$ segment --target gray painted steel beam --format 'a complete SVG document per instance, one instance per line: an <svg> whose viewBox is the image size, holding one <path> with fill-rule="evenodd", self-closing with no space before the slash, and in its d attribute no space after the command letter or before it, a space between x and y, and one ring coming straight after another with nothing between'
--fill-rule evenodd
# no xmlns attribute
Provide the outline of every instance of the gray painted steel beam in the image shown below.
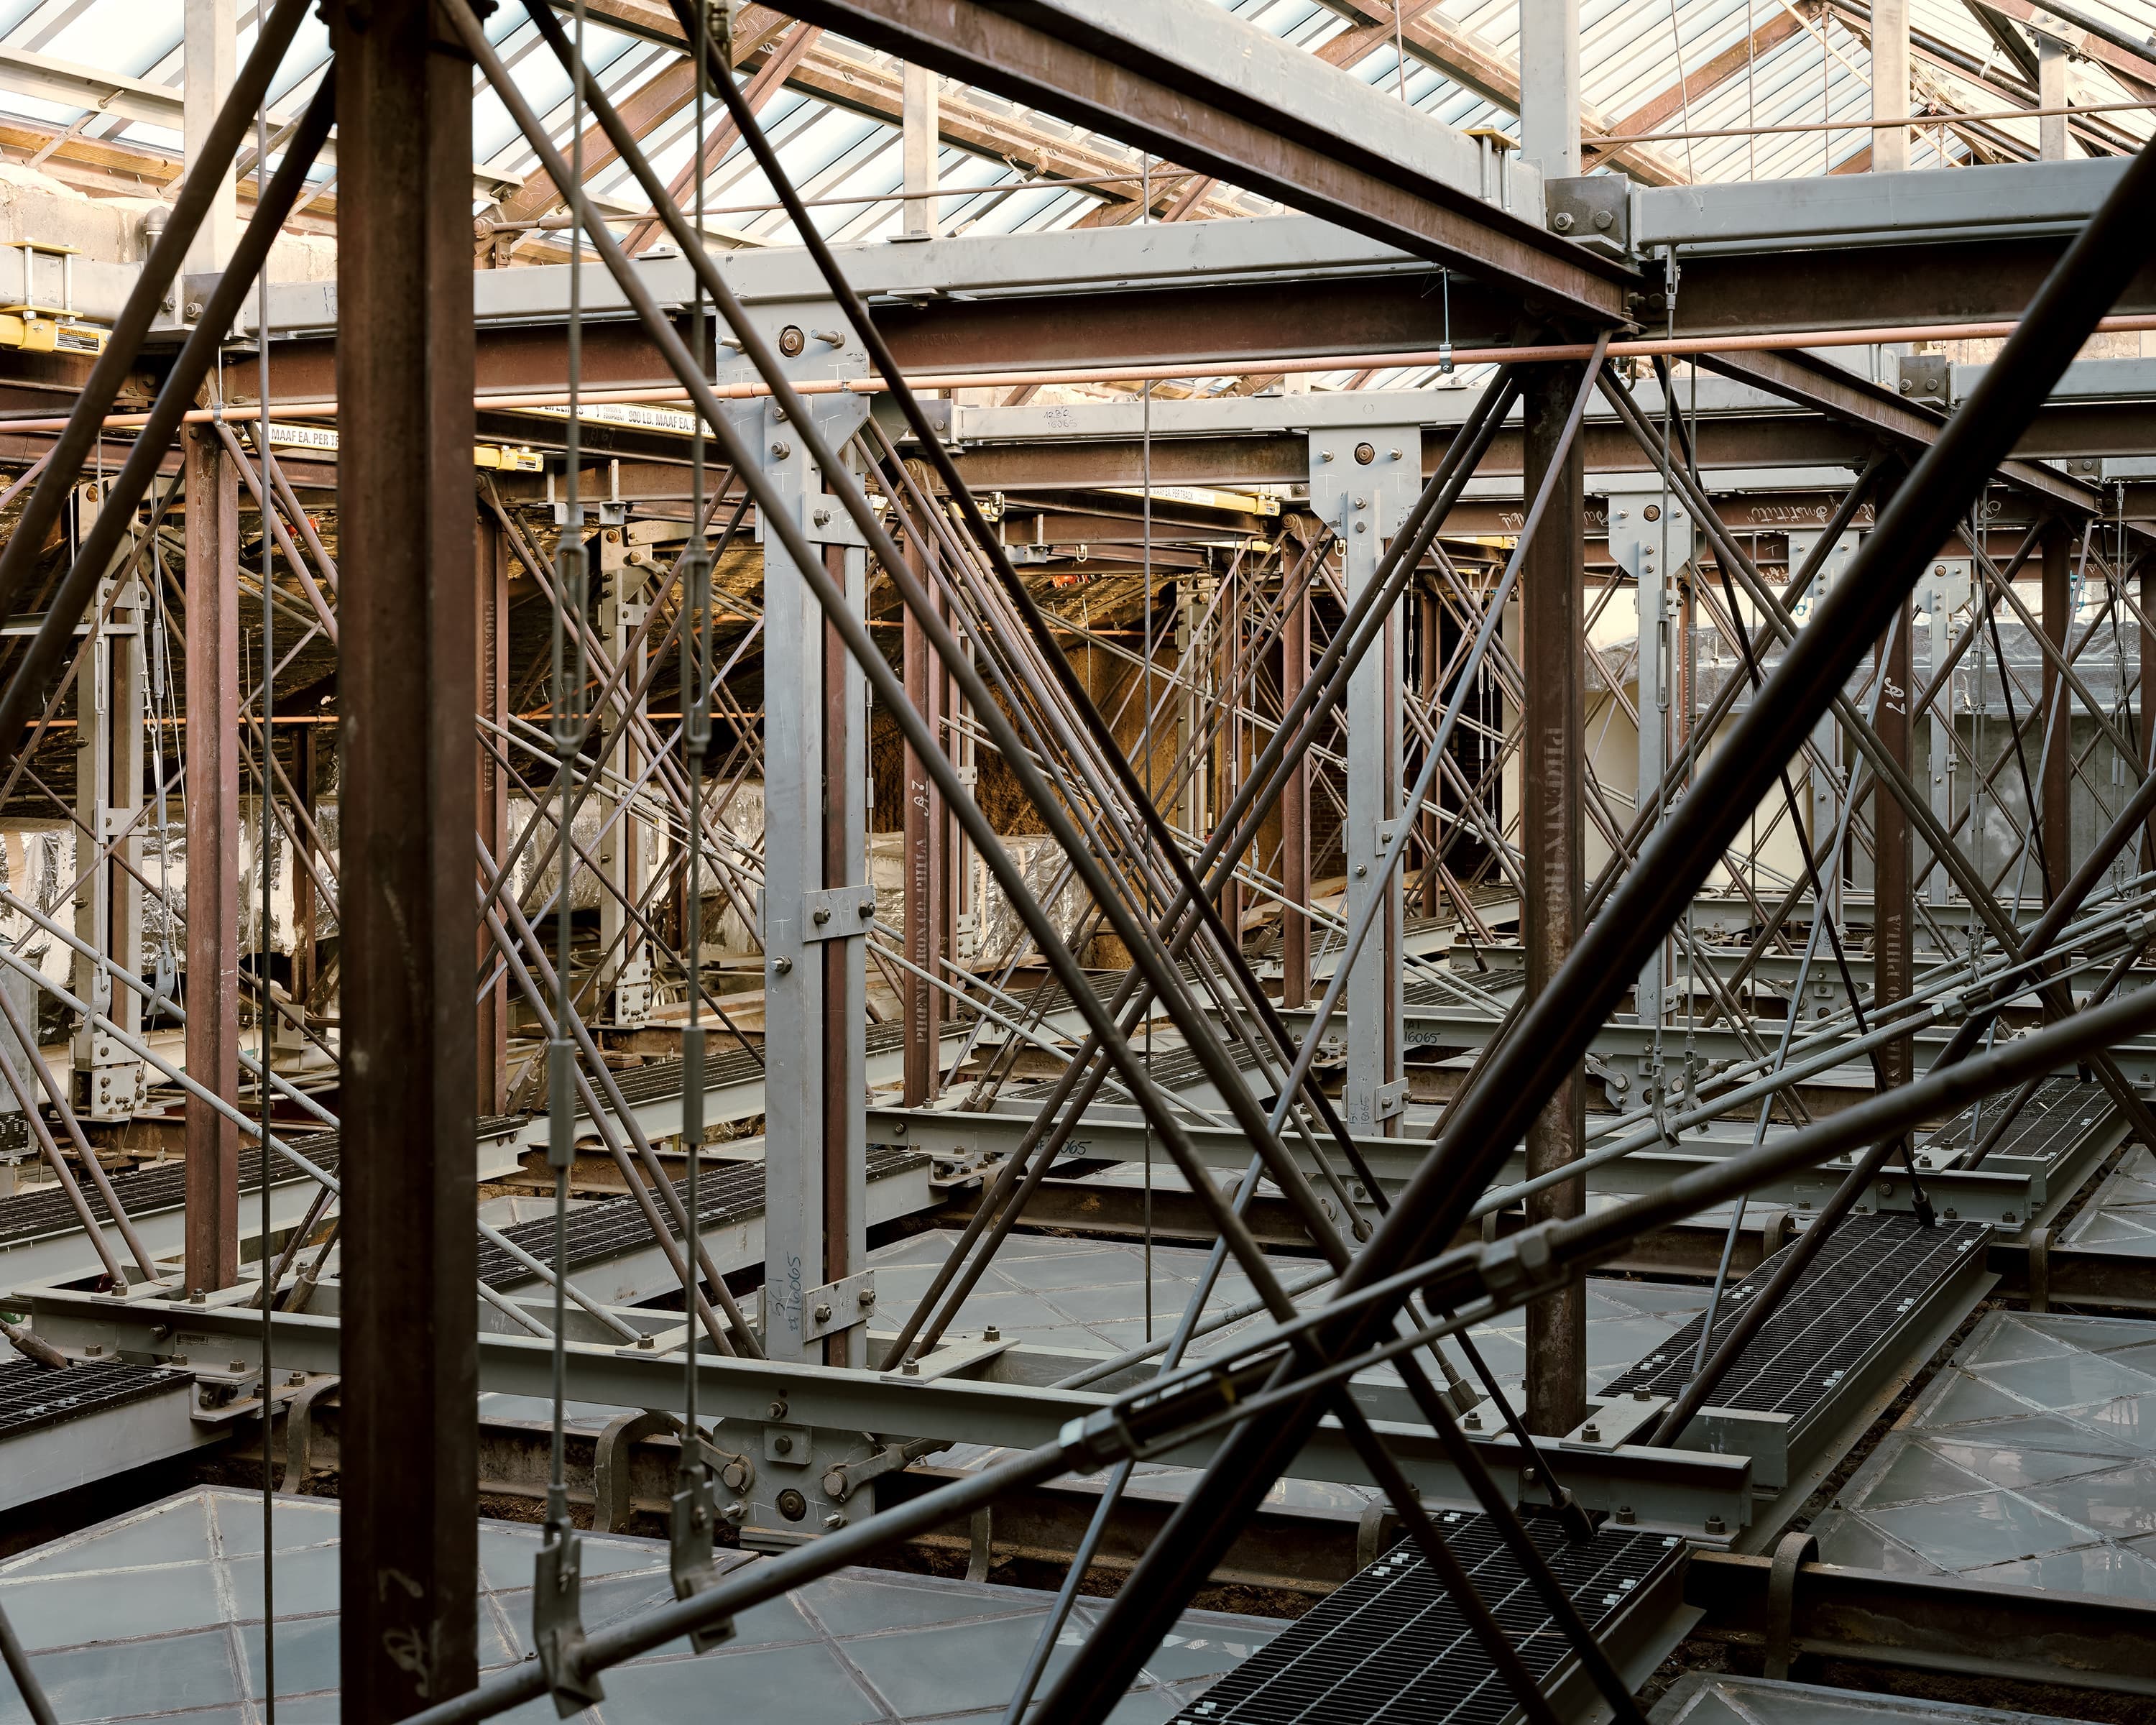
<svg viewBox="0 0 2156 1725"><path fill-rule="evenodd" d="M786 1426L896 1435L950 1436L968 1442L1023 1450L1053 1441L1066 1424L1109 1404L1108 1395L1048 1387L1097 1357L1061 1350L1013 1348L992 1355L979 1368L994 1377L901 1375L788 1361L699 1358L699 1410L749 1430L780 1418ZM1632 1507L1640 1522L1699 1531L1712 1516L1733 1530L1749 1522L1752 1491L1749 1458L1620 1446L1569 1461L1564 1482L1590 1508ZM49 1287L16 1291L10 1301L30 1307L38 1331L70 1348L93 1343L159 1357L193 1348L210 1357L250 1359L259 1343L260 1314L228 1307L190 1308L176 1325L172 1310ZM680 1358L578 1340L567 1344L568 1392L572 1399L612 1407L680 1409L684 1367ZM1399 1462L1421 1491L1435 1498L1465 1502L1469 1492L1398 1386L1375 1380L1354 1389ZM479 1388L489 1392L545 1398L550 1394L552 1341L482 1331L477 1343ZM275 1353L279 1365L320 1373L340 1371L340 1321L313 1313L276 1315ZM1360 1485L1374 1483L1337 1424L1326 1420L1295 1462L1296 1476ZM1522 1494L1520 1458L1507 1438L1482 1438L1477 1447L1510 1494ZM1201 1466L1215 1445L1208 1438L1157 1458L1174 1466ZM655 1330L665 1315L631 1311L623 1315Z"/></svg>

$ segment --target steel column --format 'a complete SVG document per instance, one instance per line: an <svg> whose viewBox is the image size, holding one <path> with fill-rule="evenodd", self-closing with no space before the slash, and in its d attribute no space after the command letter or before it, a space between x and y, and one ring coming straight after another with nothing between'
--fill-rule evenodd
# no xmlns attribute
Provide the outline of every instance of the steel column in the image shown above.
<svg viewBox="0 0 2156 1725"><path fill-rule="evenodd" d="M1288 773L1279 799L1281 839L1280 875L1283 896L1281 1000L1284 1007L1305 1007L1310 1004L1310 918L1305 909L1310 896L1310 850L1309 769L1306 757L1297 762ZM1291 708L1307 680L1309 667L1310 586L1306 584L1288 601L1282 631L1281 703L1282 712Z"/></svg>
<svg viewBox="0 0 2156 1725"><path fill-rule="evenodd" d="M1898 119L1910 112L1910 0L1871 0L1871 108L1874 119ZM1910 166L1910 131L1905 127L1872 131L1870 166L1874 172L1906 171Z"/></svg>
<svg viewBox="0 0 2156 1725"><path fill-rule="evenodd" d="M2040 832L2042 844L2044 896L2046 902L2057 896L2071 875L2071 789L2073 753L2071 698L2067 697L2055 659L2045 656L2041 687L2043 718L2037 730L2042 762L2040 794ZM2073 531L2067 524L2056 521L2047 526L2041 542L2041 601L2040 619L2043 634L2063 656L2070 634L2073 610Z"/></svg>
<svg viewBox="0 0 2156 1725"><path fill-rule="evenodd" d="M211 126L229 97L238 66L236 0L184 0L182 13L182 122L184 158L190 175L204 157ZM220 271L231 255L239 232L235 181L229 162L217 177L212 203L187 253L185 267L189 275Z"/></svg>
<svg viewBox="0 0 2156 1725"><path fill-rule="evenodd" d="M239 809L238 749L239 667L237 477L213 425L190 427L181 439L185 508L187 829L187 882L186 1070L228 1102L238 1102L238 999ZM191 1291L212 1291L237 1280L239 1142L237 1124L191 1093L187 1100L185 1282Z"/></svg>
<svg viewBox="0 0 2156 1725"><path fill-rule="evenodd" d="M644 797L629 791L640 778L644 760L637 739L646 706L640 694L624 709L615 706L603 721L602 761L616 778L596 799L603 831L598 845L600 950L607 955L593 993L599 1010L613 1023L629 1026L648 1021L652 1001L652 952L627 906L641 903L652 870L656 829L638 815ZM603 525L596 536L600 576L598 639L633 690L643 689L648 655L640 629L650 603L649 583L654 571L648 552L633 547L626 523Z"/></svg>
<svg viewBox="0 0 2156 1725"><path fill-rule="evenodd" d="M1912 982L1912 885L1910 823L1892 788L1881 782L1873 796L1875 1011L1881 1014L1908 995ZM1876 710L1875 728L1891 756L1906 769L1909 763L1911 737L1911 638L1914 611L1906 605L1881 645L1881 674L1884 680ZM1902 1037L1880 1050L1880 1072L1887 1085L1904 1086L1913 1077L1913 1037Z"/></svg>
<svg viewBox="0 0 2156 1725"><path fill-rule="evenodd" d="M1521 154L1523 163L1539 168L1546 180L1575 176L1581 172L1581 22L1579 0L1522 0L1520 13Z"/></svg>
<svg viewBox="0 0 2156 1725"><path fill-rule="evenodd" d="M1659 481L1650 475L1623 489L1606 478L1602 481L1608 498L1608 542L1613 560L1635 580L1637 716L1637 808L1646 808L1669 771L1671 757L1670 731L1673 632L1669 583L1691 557L1696 531L1688 510L1661 495ZM1635 990L1635 1013L1642 1023L1659 1022L1664 1012L1668 949L1666 942L1641 970Z"/></svg>
<svg viewBox="0 0 2156 1725"><path fill-rule="evenodd" d="M1816 753L1806 771L1811 828L1810 840L1826 895L1825 913L1840 916L1842 904L1843 858L1829 853L1838 827L1844 787L1840 776L1843 752L1839 723L1830 713L1821 716L1814 728L1811 740ZM1803 594L1791 596L1791 610L1801 623L1816 614L1861 544L1861 535L1845 531L1822 560L1817 575ZM1788 557L1791 568L1798 567L1816 551L1820 533L1793 531L1788 535ZM1824 773L1817 763L1822 759L1829 765Z"/></svg>
<svg viewBox="0 0 2156 1725"><path fill-rule="evenodd" d="M477 1581L475 1106L475 615L471 590L474 339L470 209L473 64L429 0L377 0L330 8L340 119L339 494L346 583L341 623L344 1139L341 1708L347 1720L395 1718L475 1683Z"/></svg>
<svg viewBox="0 0 2156 1725"><path fill-rule="evenodd" d="M1953 646L1955 614L1972 593L1973 563L1964 557L1935 561L1928 581L1919 584L1917 605L1929 616L1929 675L1935 682ZM1954 740L1956 685L1951 678L1945 680L1925 713L1928 724L1928 767L1932 809L1941 826L1951 830L1955 819L1957 760ZM1925 849L1922 865L1912 876L1927 902L1936 908L1948 903L1952 882L1947 871Z"/></svg>
<svg viewBox="0 0 2156 1725"><path fill-rule="evenodd" d="M2138 603L2142 619L2138 632L2137 663L2142 680L2137 710L2140 728L2139 740L2144 770L2156 771L2156 686L2150 680L2156 675L2156 553L2144 554L2138 564ZM2142 868L2156 867L2156 816L2152 816L2142 848Z"/></svg>
<svg viewBox="0 0 2156 1725"><path fill-rule="evenodd" d="M1580 932L1584 886L1584 782L1582 714L1585 492L1583 455L1576 439L1563 454L1545 516L1522 562L1520 581L1525 741L1521 782L1525 898L1522 921L1526 962L1524 999L1539 995L1561 968ZM1584 1286L1576 1283L1528 1307L1526 1351L1527 1421L1537 1434L1571 1431L1586 1415ZM1536 495L1548 475L1579 381L1576 367L1553 365L1529 368L1522 374L1526 495ZM1584 1067L1574 1065L1526 1132L1530 1178L1576 1160L1584 1153ZM1582 1214L1584 1188L1577 1183L1551 1189L1529 1199L1530 1223Z"/></svg>
<svg viewBox="0 0 2156 1725"><path fill-rule="evenodd" d="M509 716L507 594L509 556L504 533L490 512L478 516L475 578L477 711L481 727L506 726ZM480 999L477 1009L475 1106L482 1116L503 1114L507 1106L508 977L505 970ZM477 829L487 855L504 856L509 842L507 778L493 749L476 750ZM483 969L494 959L493 942L483 929L477 941L478 960Z"/></svg>
<svg viewBox="0 0 2156 1725"><path fill-rule="evenodd" d="M904 751L903 877L906 955L910 963L940 978L949 952L945 937L948 882L945 864L948 820L942 798L910 747ZM909 973L903 981L904 1095L908 1106L921 1106L940 1091L940 1041L944 996L922 976ZM902 669L910 701L937 728L945 680L913 614L907 610L902 622ZM930 571L936 548L925 535L911 536L908 547L921 561L923 583L935 589Z"/></svg>
<svg viewBox="0 0 2156 1725"><path fill-rule="evenodd" d="M767 1127L763 1348L772 1359L823 1361L816 1291L857 1267L865 1255L865 1190L859 1189L865 1147L865 922L841 891L865 882L860 672L842 658L814 598L779 539L759 520L764 551L765 686L796 694L766 701L764 950ZM855 604L860 602L860 553L846 546L851 523L824 501L824 480L776 408L760 403L742 410L747 429L807 536L844 564ZM866 414L863 398L845 396L818 407L832 447L843 448ZM861 1330L845 1330L829 1348L834 1363L860 1364Z"/></svg>
<svg viewBox="0 0 2156 1725"><path fill-rule="evenodd" d="M79 859L111 842L114 853L77 870L76 935L102 955L96 963L78 955L74 968L78 994L100 1005L127 1033L140 1029L139 997L112 983L105 964L138 976L142 971L140 808L143 797L146 609L144 588L126 562L124 546L96 586L86 614L92 644L77 678L74 807ZM92 1120L123 1121L133 1114L143 1091L143 1065L108 1036L85 1023L74 1035L73 1055L80 1108ZM77 542L105 506L105 487L93 482L78 488L73 500Z"/></svg>
<svg viewBox="0 0 2156 1725"><path fill-rule="evenodd" d="M1352 928L1373 896L1383 900L1375 924L1349 973L1344 1003L1348 1060L1341 1111L1350 1129L1394 1132L1407 1096L1402 1071L1400 937L1404 905L1399 869L1378 875L1379 865L1401 811L1400 712L1404 621L1397 609L1385 619L1383 636L1349 675L1345 699L1347 813L1340 839L1347 880L1342 917ZM1356 431L1325 430L1312 432L1312 509L1332 524L1342 549L1343 587L1350 603L1373 581L1387 542L1404 522L1421 490L1417 427L1380 427Z"/></svg>
<svg viewBox="0 0 2156 1725"><path fill-rule="evenodd" d="M821 940L823 1031L823 1282L833 1286L865 1269L866 1261L866 920L855 916L849 932ZM865 682L838 634L826 624L822 632L822 878L828 886L867 888ZM865 552L835 543L824 547L826 569L842 585L858 614L865 614ZM865 1323L855 1323L824 1342L825 1363L834 1366L867 1367ZM839 906L831 913L834 922L844 921L847 909Z"/></svg>

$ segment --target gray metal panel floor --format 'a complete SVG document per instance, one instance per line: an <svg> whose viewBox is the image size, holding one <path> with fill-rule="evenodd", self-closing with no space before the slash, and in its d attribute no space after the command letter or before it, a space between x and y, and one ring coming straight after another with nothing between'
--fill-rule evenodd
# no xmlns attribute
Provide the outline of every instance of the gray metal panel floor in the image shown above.
<svg viewBox="0 0 2156 1725"><path fill-rule="evenodd" d="M0 1594L61 1717L80 1725L147 1717L220 1725L258 1718L262 1680L260 1498L249 1492L202 1486L0 1563ZM574 1717L593 1725L650 1725L707 1716L722 1696L724 1716L766 1725L912 1725L912 1722L994 1720L1037 1631L1047 1595L988 1584L853 1569L742 1614L734 1640L698 1659L680 1642L605 1674L606 1702ZM339 1505L331 1501L281 1497L275 1507L278 1717L287 1725L334 1725L336 1717ZM1114 1717L1122 1725L1160 1725L1284 1627L1270 1620L1187 1613ZM538 1527L491 1521L480 1525L480 1661L484 1672L530 1657L530 1589ZM597 1535L585 1543L584 1617L589 1629L672 1599L663 1542ZM1100 1602L1083 1600L1064 1633L1050 1673L1082 1649ZM501 1716L526 1725L556 1718L544 1699ZM0 1684L0 1725L28 1718L10 1686Z"/></svg>
<svg viewBox="0 0 2156 1725"><path fill-rule="evenodd" d="M1903 1573L1948 1574L1974 1580L2156 1601L2156 1322L1997 1311L1984 1317L1911 1412L1885 1439L1814 1527L1825 1563Z"/></svg>

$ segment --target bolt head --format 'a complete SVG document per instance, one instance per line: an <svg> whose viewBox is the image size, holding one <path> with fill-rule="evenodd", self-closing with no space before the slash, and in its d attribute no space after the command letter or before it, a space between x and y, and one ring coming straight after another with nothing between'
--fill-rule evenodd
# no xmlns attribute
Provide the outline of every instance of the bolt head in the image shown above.
<svg viewBox="0 0 2156 1725"><path fill-rule="evenodd" d="M1593 225L1599 230L1606 231L1613 225L1612 213L1607 210L1598 210L1593 216Z"/></svg>
<svg viewBox="0 0 2156 1725"><path fill-rule="evenodd" d="M833 1316L833 1307L828 1302L820 1302L813 1309L815 1320L819 1322L829 1322Z"/></svg>
<svg viewBox="0 0 2156 1725"><path fill-rule="evenodd" d="M793 1440L789 1434L780 1433L774 1435L772 1442L773 1450L778 1453L783 1455L790 1454L793 1448Z"/></svg>
<svg viewBox="0 0 2156 1725"><path fill-rule="evenodd" d="M856 1298L857 1304L864 1308L871 1306L875 1303L875 1296L874 1291L869 1288L863 1288L857 1292Z"/></svg>

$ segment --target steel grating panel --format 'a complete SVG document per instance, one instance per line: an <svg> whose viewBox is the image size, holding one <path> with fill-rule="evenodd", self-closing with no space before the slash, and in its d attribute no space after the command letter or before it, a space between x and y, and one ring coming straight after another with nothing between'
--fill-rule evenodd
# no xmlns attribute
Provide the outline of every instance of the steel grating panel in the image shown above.
<svg viewBox="0 0 2156 1725"><path fill-rule="evenodd" d="M1990 1154L2043 1159L2047 1163L2056 1163L2089 1132L2114 1112L2117 1106L2099 1084L2056 1076L2044 1080L2030 1101L2005 1132ZM1994 1096L1974 1105L1954 1117L1942 1131L1935 1154L1954 1157L1971 1151L1995 1126L2002 1103Z"/></svg>
<svg viewBox="0 0 2156 1725"><path fill-rule="evenodd" d="M1846 1219L1740 1356L1712 1396L1715 1407L1799 1417L1823 1402L1902 1319L1979 1250L1989 1228L1979 1223L1943 1223L1928 1230L1912 1214L1882 1214ZM1607 1386L1604 1394L1676 1395L1692 1375L1704 1314ZM1723 1336L1773 1276L1776 1259L1768 1259L1728 1292L1717 1315L1715 1337Z"/></svg>
<svg viewBox="0 0 2156 1725"><path fill-rule="evenodd" d="M35 1238L74 1229L80 1225L74 1208L61 1188L56 1183L0 1199L0 1242ZM184 1201L185 1161L175 1159L109 1176L116 1197L131 1218L181 1207ZM280 1132L280 1139L334 1177L339 1163L339 1137L334 1132L299 1136ZM259 1191L261 1182L260 1148L242 1146L239 1178L242 1191ZM108 1222L110 1214L94 1183L78 1173L78 1183L92 1215ZM277 1165L279 1179L306 1178L280 1157Z"/></svg>
<svg viewBox="0 0 2156 1725"><path fill-rule="evenodd" d="M1403 1542L1327 1598L1178 1715L1173 1725L1373 1725L1381 1721L1416 1725L1499 1725L1517 1706L1451 1599L1411 1542ZM1599 1638L1631 1598L1681 1555L1674 1537L1604 1526L1591 1545L1571 1546L1548 1521L1532 1521L1528 1531L1589 1627ZM1455 1511L1435 1516L1441 1534L1529 1671L1545 1687L1570 1649L1486 1516Z"/></svg>
<svg viewBox="0 0 2156 1725"><path fill-rule="evenodd" d="M188 1373L111 1360L81 1362L64 1370L53 1370L20 1358L0 1362L0 1438L10 1437L163 1394L183 1392L190 1381Z"/></svg>
<svg viewBox="0 0 2156 1725"><path fill-rule="evenodd" d="M588 1264L611 1259L648 1244L651 1235L641 1208L632 1196L572 1209L566 1223L567 1268L572 1273ZM698 1208L701 1225L713 1229L763 1209L765 1168L760 1161L707 1165L699 1174ZM479 1246L480 1279L490 1287L504 1288L531 1280L531 1273L501 1246L483 1239ZM501 1230L511 1240L544 1264L552 1264L553 1222L543 1217ZM869 1147L866 1176L873 1182L926 1164L926 1156L886 1146ZM685 1209L688 1186L685 1178L672 1183ZM673 1238L680 1238L665 1205L660 1207Z"/></svg>
<svg viewBox="0 0 2156 1725"><path fill-rule="evenodd" d="M654 1060L613 1073L624 1103L632 1107L677 1100L681 1092L682 1062L677 1059ZM706 1054L706 1091L761 1081L765 1069L757 1053L735 1046ZM871 1057L899 1052L905 1045L905 1024L900 1019L867 1024L865 1053ZM1067 998L1060 988L1050 988L1043 1015L1061 1012L1068 1005ZM946 1024L942 1034L946 1039L964 1034L971 1020ZM589 1117L580 1092L574 1111L578 1117Z"/></svg>

